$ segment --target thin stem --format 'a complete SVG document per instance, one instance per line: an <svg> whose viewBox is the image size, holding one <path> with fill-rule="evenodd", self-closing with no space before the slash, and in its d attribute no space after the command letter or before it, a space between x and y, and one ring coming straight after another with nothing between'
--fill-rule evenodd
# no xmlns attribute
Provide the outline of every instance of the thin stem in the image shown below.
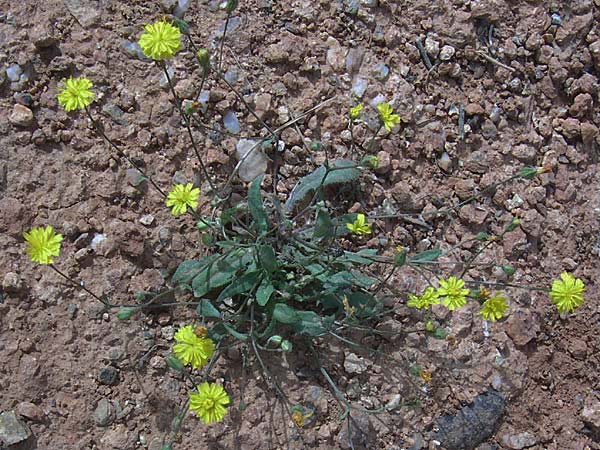
<svg viewBox="0 0 600 450"><path fill-rule="evenodd" d="M218 66L218 72L221 72L222 65L223 59L223 55L224 45L227 33L227 30L232 13L232 9L228 9L222 38L221 42L219 59Z"/></svg>
<svg viewBox="0 0 600 450"><path fill-rule="evenodd" d="M200 153L194 138L190 124L189 118L183 110L182 103L177 94L174 87L171 77L168 72L167 66L163 62L161 65L165 74L170 90L174 98L176 105L183 120L190 139L191 143L200 165L204 175L210 186L213 191L217 191L209 175L206 167L200 155Z"/></svg>
<svg viewBox="0 0 600 450"><path fill-rule="evenodd" d="M50 268L51 268L65 279L80 289L81 289L106 306L108 306L108 305L107 301L98 296L88 289L81 283L79 283L61 271L52 264L50 264Z"/></svg>
<svg viewBox="0 0 600 450"><path fill-rule="evenodd" d="M551 289L534 286L529 286L510 283L498 282L475 281L465 280L465 284L480 285L502 287L512 287L527 290L542 292L547 293Z"/></svg>
<svg viewBox="0 0 600 450"><path fill-rule="evenodd" d="M120 157L124 158L145 178L150 182L153 186L163 197L167 196L163 190L157 185L147 173L127 155L120 149L112 139L107 136L102 127L92 115L88 107L85 107L85 111L88 117L91 121L97 133L109 143L117 153Z"/></svg>
<svg viewBox="0 0 600 450"><path fill-rule="evenodd" d="M272 130L256 113L250 106L239 92L235 88L235 87L228 82L220 71L215 72L219 79L225 83L228 87L244 105L244 106L253 117L267 130L274 140L274 144L277 145L277 136L276 131Z"/></svg>
<svg viewBox="0 0 600 450"><path fill-rule="evenodd" d="M423 216L432 216L434 217L440 215L447 214L469 203L485 194L487 192L500 186L516 179L521 178L521 176L519 173L504 180L499 181L491 184L485 187L479 192L473 195L461 202L454 206L439 210L428 213L423 213Z"/></svg>

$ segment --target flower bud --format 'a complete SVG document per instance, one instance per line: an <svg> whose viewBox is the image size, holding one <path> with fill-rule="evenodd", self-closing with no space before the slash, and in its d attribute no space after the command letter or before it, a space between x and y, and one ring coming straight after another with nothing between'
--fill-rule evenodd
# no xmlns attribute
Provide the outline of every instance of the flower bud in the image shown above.
<svg viewBox="0 0 600 450"><path fill-rule="evenodd" d="M516 272L516 268L514 266L510 265L502 265L501 267L505 274L510 277L511 276Z"/></svg>
<svg viewBox="0 0 600 450"><path fill-rule="evenodd" d="M396 249L396 253L394 257L394 264L399 267L404 265L406 261L407 252L405 248L401 246L397 246Z"/></svg>
<svg viewBox="0 0 600 450"><path fill-rule="evenodd" d="M519 226L521 222L519 218L516 217L512 219L512 221L507 225L506 230L506 232L510 232L514 230Z"/></svg>
<svg viewBox="0 0 600 450"><path fill-rule="evenodd" d="M196 55L198 59L199 64L202 68L203 69L205 74L207 74L210 69L210 55L207 49L206 48L202 48L198 50Z"/></svg>

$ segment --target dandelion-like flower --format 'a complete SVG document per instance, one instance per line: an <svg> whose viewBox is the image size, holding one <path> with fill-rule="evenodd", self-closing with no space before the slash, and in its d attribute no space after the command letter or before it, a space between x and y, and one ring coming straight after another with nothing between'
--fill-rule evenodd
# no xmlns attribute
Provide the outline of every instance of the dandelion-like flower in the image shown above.
<svg viewBox="0 0 600 450"><path fill-rule="evenodd" d="M64 86L57 95L57 98L61 106L68 112L79 109L83 109L91 104L95 96L94 92L92 91L93 83L88 79L84 77L73 78L72 76L67 79L62 81Z"/></svg>
<svg viewBox="0 0 600 450"><path fill-rule="evenodd" d="M213 354L215 349L215 343L209 338L198 337L195 332L195 327L188 325L181 328L175 333L174 337L177 342L173 347L173 351L178 358L185 364L190 364L194 368L198 368L204 365Z"/></svg>
<svg viewBox="0 0 600 450"><path fill-rule="evenodd" d="M555 304L559 313L571 312L582 304L584 300L583 294L585 290L585 285L583 281L569 273L565 272L560 274L561 280L554 280L552 284L550 292L551 302Z"/></svg>
<svg viewBox="0 0 600 450"><path fill-rule="evenodd" d="M362 110L363 109L363 105L361 102L350 109L350 114L349 112L350 119L355 120L359 118Z"/></svg>
<svg viewBox="0 0 600 450"><path fill-rule="evenodd" d="M347 223L346 225L349 230L355 234L360 235L372 234L371 225L366 222L366 216L360 212L356 217L355 221L351 223Z"/></svg>
<svg viewBox="0 0 600 450"><path fill-rule="evenodd" d="M400 122L400 116L394 113L393 109L389 103L385 102L382 102L377 105L377 109L379 113L379 117L381 121L387 130L390 131L394 126Z"/></svg>
<svg viewBox="0 0 600 450"><path fill-rule="evenodd" d="M469 289L464 288L465 283L464 280L452 276L447 279L449 280L439 279L440 286L437 290L438 295L442 298L442 302L450 311L463 306L466 304L466 297L471 293Z"/></svg>
<svg viewBox="0 0 600 450"><path fill-rule="evenodd" d="M205 382L197 387L197 392L190 393L190 407L204 423L209 424L221 421L225 416L230 400L229 396L224 388L219 383L213 383Z"/></svg>
<svg viewBox="0 0 600 450"><path fill-rule="evenodd" d="M164 60L173 57L181 47L181 30L165 20L161 20L150 24L145 25L144 30L138 42L144 54L148 57L155 60Z"/></svg>
<svg viewBox="0 0 600 450"><path fill-rule="evenodd" d="M180 184L175 184L173 188L167 196L166 201L167 207L171 208L172 214L176 216L186 213L188 206L193 210L198 207L198 199L200 192L200 188L194 188L192 183L187 183L186 185Z"/></svg>
<svg viewBox="0 0 600 450"><path fill-rule="evenodd" d="M407 303L408 306L414 307L418 309L427 309L431 306L440 303L439 296L438 292L432 287L427 287L421 296L417 296L409 293L409 300Z"/></svg>
<svg viewBox="0 0 600 450"><path fill-rule="evenodd" d="M55 231L52 226L49 225L45 227L34 227L29 231L23 233L23 236L28 245L26 249L31 261L40 263L41 264L53 264L53 256L59 256L63 236L55 233Z"/></svg>
<svg viewBox="0 0 600 450"><path fill-rule="evenodd" d="M506 298L500 293L496 293L495 295L487 299L482 305L482 307L479 313L485 321L494 321L501 319L505 314L508 307Z"/></svg>

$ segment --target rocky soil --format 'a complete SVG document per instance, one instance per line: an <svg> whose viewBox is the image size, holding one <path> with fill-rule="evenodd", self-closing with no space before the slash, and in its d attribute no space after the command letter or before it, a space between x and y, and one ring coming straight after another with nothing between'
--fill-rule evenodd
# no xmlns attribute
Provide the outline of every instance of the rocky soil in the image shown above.
<svg viewBox="0 0 600 450"><path fill-rule="evenodd" d="M398 449L444 448L581 450L600 448L600 314L598 292L600 241L599 137L600 7L599 0L546 1L500 0L387 1L383 0L242 0L228 27L224 63L229 79L265 122L275 127L332 97L331 103L282 133L286 148L278 190L284 199L298 178L324 161L324 151L312 151L309 143L318 140L336 157L350 157L346 114L358 96L367 106L384 97L402 116L402 125L377 141L378 170L364 176L358 193L339 203L377 215L426 212L463 201L486 186L514 174L524 165L544 166L552 170L534 180L509 183L460 208L454 217L429 221L427 228L409 216L375 219L376 238L360 243L390 255L397 244L416 250L451 247L483 230L497 234L516 215L523 224L481 255L478 261L511 264L518 269L511 283L545 287L565 269L586 281L586 304L570 316L560 317L543 292L507 289L511 304L508 317L498 323L484 324L474 304L451 314L435 310L450 331L447 340L407 331L422 326L423 317L394 300L397 312L377 325L389 338L364 338L364 345L379 352L358 351L334 341L325 343L324 365L353 404L366 408L387 407L388 412L377 416L353 413L353 421L339 421L341 412L325 380L302 352L282 361L278 356L268 361L292 402L316 405L316 419L298 433L255 366L242 371L242 352L227 351L212 373L233 393L234 405L223 423L208 427L189 417L175 449L343 448ZM0 346L0 448L159 450L177 407L186 397L188 388L164 363L176 327L194 318L194 311L181 307L124 323L49 269L28 262L21 233L33 226L51 224L66 237L57 267L115 303L131 303L136 291L160 291L180 260L198 253L189 219L172 217L158 194L94 132L83 113L64 113L55 100L60 79L79 74L92 79L98 96L91 108L112 138L163 187L185 180L203 183L188 138L159 67L143 58L135 44L144 24L173 11L177 2L58 0L2 3L0 18ZM205 122L235 134L195 132L212 176L223 181L234 166L238 139L265 135L258 120L221 84L211 81L204 86ZM191 2L185 16L199 45L217 51L226 19L215 0ZM187 46L171 63L179 96L195 100L200 78ZM443 274L459 273L476 247L467 245L446 259ZM393 281L398 290L423 289L420 274L406 270ZM470 275L489 281L503 279L502 271L481 268ZM370 140L369 123L356 125L355 137L360 143ZM430 382L410 374L417 364L431 373ZM210 212L210 196L205 185L200 211ZM415 392L421 396L420 406L401 406ZM239 411L240 387L245 376L245 411Z"/></svg>

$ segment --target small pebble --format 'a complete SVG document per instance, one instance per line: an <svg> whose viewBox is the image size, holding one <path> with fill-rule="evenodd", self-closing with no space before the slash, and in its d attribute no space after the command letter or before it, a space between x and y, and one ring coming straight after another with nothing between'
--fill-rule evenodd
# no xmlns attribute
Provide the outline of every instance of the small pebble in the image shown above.
<svg viewBox="0 0 600 450"><path fill-rule="evenodd" d="M449 45L445 45L441 48L439 56L441 61L449 61L454 55L456 51L455 48Z"/></svg>
<svg viewBox="0 0 600 450"><path fill-rule="evenodd" d="M424 46L427 53L427 54L433 58L437 58L440 53L440 45L438 41L436 40L431 36L427 36L425 40Z"/></svg>
<svg viewBox="0 0 600 450"><path fill-rule="evenodd" d="M112 386L118 384L119 380L119 373L117 369L111 366L108 366L103 368L99 371L98 380L101 384Z"/></svg>
<svg viewBox="0 0 600 450"><path fill-rule="evenodd" d="M447 152L444 152L440 157L438 161L438 165L442 170L446 172L450 172L452 168L452 161L450 157Z"/></svg>
<svg viewBox="0 0 600 450"><path fill-rule="evenodd" d="M363 78L357 76L354 80L352 87L352 94L358 98L362 98L367 88L368 84L367 80Z"/></svg>
<svg viewBox="0 0 600 450"><path fill-rule="evenodd" d="M7 293L15 294L22 290L24 286L23 282L19 274L15 272L7 272L4 277L2 283L2 289Z"/></svg>
<svg viewBox="0 0 600 450"><path fill-rule="evenodd" d="M101 243L107 239L106 235L100 233L96 233L93 238L90 245L92 249L92 250L97 251L97 250Z"/></svg>
<svg viewBox="0 0 600 450"><path fill-rule="evenodd" d="M104 398L99 401L97 406L93 414L93 418L96 425L100 427L107 427L114 421L116 417L116 413L115 408L113 404L109 399Z"/></svg>
<svg viewBox="0 0 600 450"><path fill-rule="evenodd" d="M14 125L22 127L26 127L30 126L33 122L34 117L33 113L30 109L25 106L21 104L15 104L12 113L9 118L10 123Z"/></svg>
<svg viewBox="0 0 600 450"><path fill-rule="evenodd" d="M16 92L13 96L14 100L19 104L29 107L33 104L33 97L28 93Z"/></svg>
<svg viewBox="0 0 600 450"><path fill-rule="evenodd" d="M8 79L12 82L18 82L20 79L21 74L22 76L23 71L19 65L17 64L13 64L6 69L6 75Z"/></svg>
<svg viewBox="0 0 600 450"><path fill-rule="evenodd" d="M166 88L169 86L169 82L163 69L161 73L161 77L159 83L159 84L161 88ZM171 81L171 83L175 84L175 69L172 67L167 67L167 72Z"/></svg>
<svg viewBox="0 0 600 450"><path fill-rule="evenodd" d="M67 310L67 314L70 320L74 320L77 313L78 308L77 304L72 303L68 306Z"/></svg>
<svg viewBox="0 0 600 450"><path fill-rule="evenodd" d="M231 133L236 134L241 131L241 127L236 115L233 111L228 111L223 118L223 123L226 129Z"/></svg>
<svg viewBox="0 0 600 450"><path fill-rule="evenodd" d="M139 44L136 42L126 40L122 42L121 47L128 55L134 58L145 61L149 61L149 58L145 56Z"/></svg>
<svg viewBox="0 0 600 450"><path fill-rule="evenodd" d="M224 76L225 79L229 84L234 85L237 83L238 79L238 73L235 69L231 68L229 69L228 69Z"/></svg>
<svg viewBox="0 0 600 450"><path fill-rule="evenodd" d="M151 214L146 214L141 217L139 221L144 225L147 226L151 226L155 219L153 215Z"/></svg>
<svg viewBox="0 0 600 450"><path fill-rule="evenodd" d="M374 77L380 81L385 81L389 75L390 71L390 69L387 65L383 63L380 63L375 66L373 71L374 73Z"/></svg>

